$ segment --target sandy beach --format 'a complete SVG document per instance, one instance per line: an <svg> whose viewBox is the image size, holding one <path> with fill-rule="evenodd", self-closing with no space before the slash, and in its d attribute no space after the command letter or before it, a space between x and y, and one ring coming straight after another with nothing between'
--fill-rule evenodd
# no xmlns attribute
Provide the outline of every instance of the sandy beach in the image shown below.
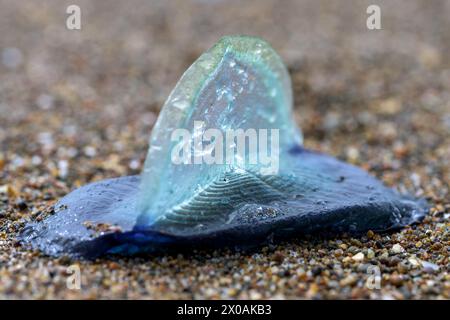
<svg viewBox="0 0 450 320"><path fill-rule="evenodd" d="M66 23L68 1L0 1L0 242L0 299L220 299L450 299L449 251L450 233L450 1L377 1L382 11L382 30L368 30L366 25L368 1L249 1L245 2L192 0L164 1L77 1L82 11L82 30L67 30ZM222 36L229 34L247 34L262 37L270 43L285 61L292 78L294 91L295 119L303 131L306 147L327 153L363 168L396 190L427 199L432 209L423 222L393 233L379 234L369 231L365 236L354 238L344 235L333 238L303 237L246 252L232 250L196 251L191 254L129 258L105 258L92 261L75 261L66 257L52 258L23 248L16 238L26 221L43 219L58 199L79 186L103 179L139 173L143 166L150 133L164 101L186 68ZM81 273L81 289L68 288L69 266L78 265Z"/></svg>

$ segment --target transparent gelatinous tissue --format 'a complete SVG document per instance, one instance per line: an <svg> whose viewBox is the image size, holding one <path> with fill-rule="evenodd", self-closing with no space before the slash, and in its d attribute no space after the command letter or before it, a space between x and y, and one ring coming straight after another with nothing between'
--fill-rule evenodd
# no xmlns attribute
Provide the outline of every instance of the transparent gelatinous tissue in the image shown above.
<svg viewBox="0 0 450 320"><path fill-rule="evenodd" d="M292 117L292 93L290 77L281 59L268 44L259 38L243 36L223 37L218 43L202 55L184 74L164 104L151 135L149 149L142 175L111 179L87 185L68 194L55 205L55 213L41 222L29 222L21 236L23 243L51 255L96 256L104 254L136 254L183 250L196 248L230 246L246 247L310 233L363 233L368 230L383 231L399 228L418 221L427 213L427 204L422 200L398 194L362 170L329 156L302 148L302 136ZM244 153L235 152L240 141L233 136L226 142L227 132L256 133L259 144L253 149L247 144ZM191 133L181 145L173 134L177 132ZM207 148L224 137L224 144L213 152ZM223 151L223 158L216 156L219 149ZM260 157L261 152L267 156L263 162ZM256 162L248 161L253 156L258 157ZM175 157L182 153L186 158Z"/></svg>

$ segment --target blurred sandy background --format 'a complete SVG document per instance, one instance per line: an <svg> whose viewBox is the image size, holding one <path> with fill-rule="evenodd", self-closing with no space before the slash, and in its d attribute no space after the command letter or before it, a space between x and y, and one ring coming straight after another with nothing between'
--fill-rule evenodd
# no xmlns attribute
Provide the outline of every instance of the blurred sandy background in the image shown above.
<svg viewBox="0 0 450 320"><path fill-rule="evenodd" d="M425 76L448 79L450 39L450 1L376 1L382 10L382 30L371 31L366 28L366 7L375 1L237 1L206 0L152 1L0 1L0 48L18 48L22 57L21 65L13 70L0 66L2 87L2 110L29 111L24 105L35 102L37 94L47 93L57 97L62 86L79 88L73 94L82 101L91 101L101 105L118 104L124 109L144 104L160 106L184 70L205 50L217 41L224 34L246 34L260 36L272 44L291 68L313 66L306 82L317 92L338 87L342 82L348 84L345 94L369 95L374 98L382 96L386 87L397 92L409 88L395 88L397 83L374 77L375 70L386 64L399 62L405 66L400 75L423 81L429 80ZM70 4L80 5L82 13L82 31L70 31L65 28L66 8ZM351 79L355 70L366 75L365 83Z"/></svg>
<svg viewBox="0 0 450 320"><path fill-rule="evenodd" d="M177 298L371 298L449 298L448 252L450 125L450 1L237 1L233 0L125 1L0 1L0 297ZM82 291L69 291L65 286L67 260L51 259L23 250L15 239L25 219L38 219L53 202L80 184L105 178L139 173L146 151L149 134L161 106L183 72L200 54L211 46L223 35L246 34L259 36L270 42L286 63L293 79L297 120L304 132L306 145L331 154L365 168L391 186L428 198L433 207L431 214L422 225L388 236L377 235L373 238L294 242L267 249L258 255L219 254L213 259L203 254L193 260L185 257L109 260L83 264L85 286ZM383 290L371 291L364 287L366 264L377 264L383 272ZM382 30L369 31L366 27L366 8L370 3L381 6ZM65 9L70 3L81 6L82 30L67 30ZM406 250L400 254L392 254L390 247L399 243ZM410 262L415 258L431 263L427 269ZM359 252L365 254L363 263L350 259Z"/></svg>

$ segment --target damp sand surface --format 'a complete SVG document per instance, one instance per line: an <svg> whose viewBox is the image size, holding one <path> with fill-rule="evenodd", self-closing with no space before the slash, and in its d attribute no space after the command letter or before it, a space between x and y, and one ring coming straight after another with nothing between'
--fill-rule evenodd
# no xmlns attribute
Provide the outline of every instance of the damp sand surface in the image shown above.
<svg viewBox="0 0 450 320"><path fill-rule="evenodd" d="M215 298L250 299L346 298L425 299L450 298L449 252L450 176L450 20L450 5L447 1L395 3L381 1L383 30L369 31L365 28L366 4L360 1L346 1L344 5L313 1L250 1L245 4L234 5L227 1L168 1L150 5L145 1L132 0L135 5L79 1L85 20L80 31L66 31L59 1L3 3L0 18L0 167L0 298L14 299L27 298L65 299L86 298L186 299ZM76 261L65 258L53 259L25 249L16 240L26 220L44 218L57 200L78 186L103 179L139 173L144 161L148 137L163 102L182 73L198 56L224 34L255 34L267 40L285 60L293 80L295 100L295 119L303 130L307 147L328 153L365 169L388 185L428 199L432 210L422 223L388 234L369 233L363 237L300 238L247 252L224 250L165 256L132 258L106 258L93 261ZM71 265L78 265L81 272L81 290L68 289L67 282Z"/></svg>

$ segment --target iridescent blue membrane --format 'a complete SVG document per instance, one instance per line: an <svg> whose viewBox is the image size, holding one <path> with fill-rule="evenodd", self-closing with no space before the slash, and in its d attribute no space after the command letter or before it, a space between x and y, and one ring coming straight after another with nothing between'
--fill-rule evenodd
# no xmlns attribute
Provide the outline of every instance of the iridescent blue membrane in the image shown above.
<svg viewBox="0 0 450 320"><path fill-rule="evenodd" d="M280 58L268 44L257 38L241 36L224 37L199 58L185 73L167 100L152 132L149 150L142 175L111 179L86 185L68 194L55 205L55 213L41 222L29 222L22 234L23 243L51 255L66 255L92 257L108 254L131 255L227 246L248 247L307 234L338 234L346 232L358 235L369 230L384 231L396 229L420 220L428 211L425 201L398 194L359 168L302 147L302 135L292 118L292 93L289 75ZM171 159L171 151L176 143L170 139L174 129L192 129L194 122L200 120L205 123L205 128L232 129L279 129L279 169L276 173L262 174L262 163L205 164L175 165Z"/></svg>

